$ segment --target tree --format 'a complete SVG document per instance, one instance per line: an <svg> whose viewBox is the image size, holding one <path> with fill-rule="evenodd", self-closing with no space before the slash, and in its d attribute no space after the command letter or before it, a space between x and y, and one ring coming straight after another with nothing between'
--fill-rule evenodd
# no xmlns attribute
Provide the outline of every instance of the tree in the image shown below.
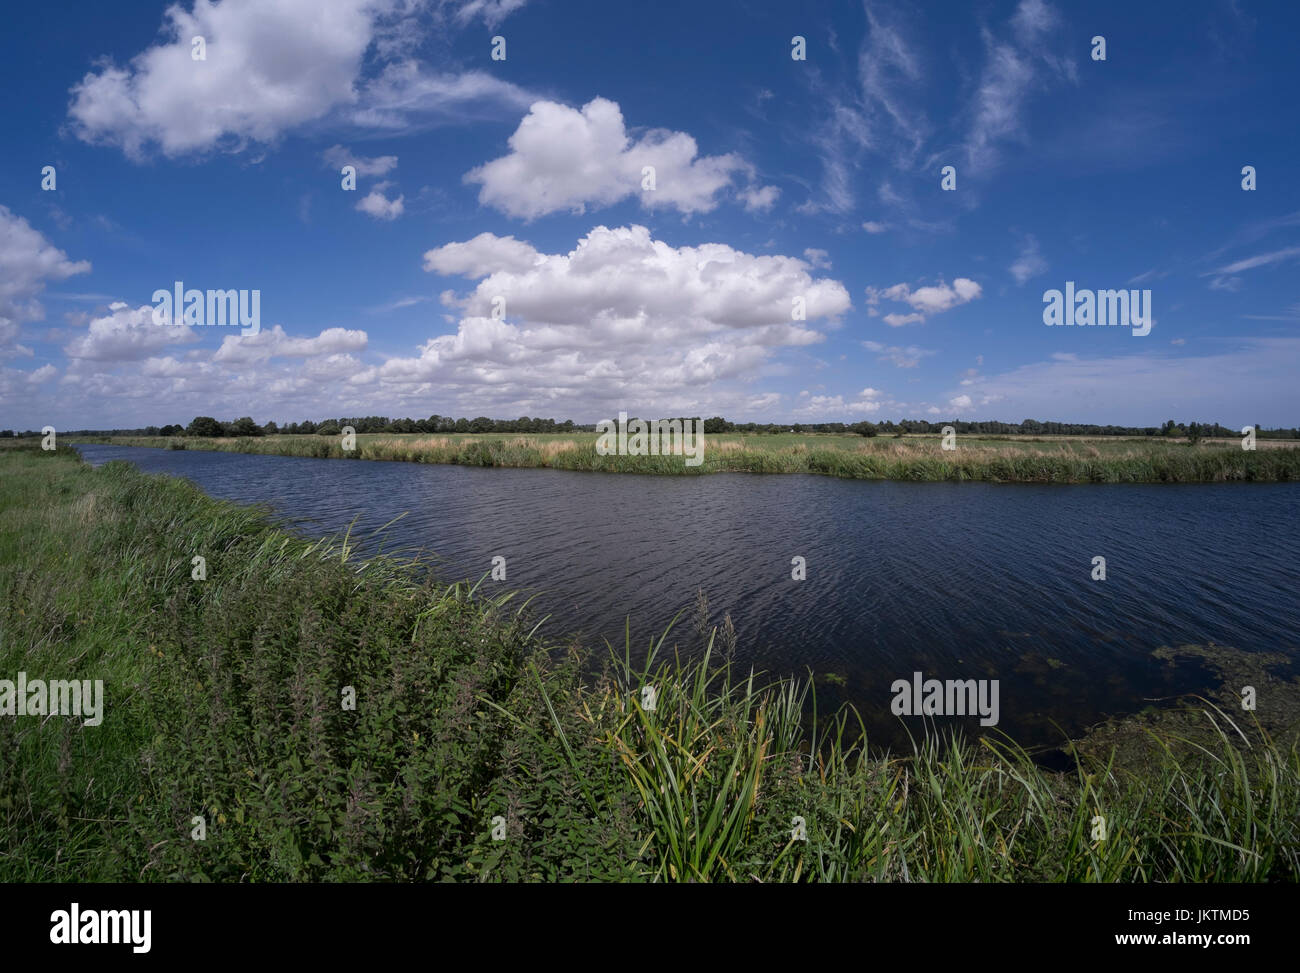
<svg viewBox="0 0 1300 973"><path fill-rule="evenodd" d="M315 434L323 436L332 436L340 434L340 428L337 422L333 419L329 419L322 423L315 429Z"/></svg>
<svg viewBox="0 0 1300 973"><path fill-rule="evenodd" d="M206 416L197 416L186 429L186 435L200 437L219 437L225 434L222 424L214 418Z"/></svg>
<svg viewBox="0 0 1300 973"><path fill-rule="evenodd" d="M864 437L874 437L878 434L878 429L873 423L865 421L861 421L849 427L851 431L855 432Z"/></svg>
<svg viewBox="0 0 1300 973"><path fill-rule="evenodd" d="M1187 437L1189 445L1195 446L1200 440L1202 436L1202 430L1200 425L1196 422L1191 422L1187 428Z"/></svg>
<svg viewBox="0 0 1300 973"><path fill-rule="evenodd" d="M240 418L229 424L229 435L241 437L252 437L264 435L262 429L248 416Z"/></svg>

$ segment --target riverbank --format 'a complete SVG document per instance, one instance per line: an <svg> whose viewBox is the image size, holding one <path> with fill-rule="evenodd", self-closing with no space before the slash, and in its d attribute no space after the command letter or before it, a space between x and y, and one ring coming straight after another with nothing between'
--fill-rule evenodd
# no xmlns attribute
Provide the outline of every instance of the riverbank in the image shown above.
<svg viewBox="0 0 1300 973"><path fill-rule="evenodd" d="M671 631L643 666L624 645L591 677L581 648L542 643L509 596L486 597L478 587L419 580L410 563L384 558L358 562L352 537L313 542L281 532L262 512L209 498L185 481L141 474L122 462L91 470L67 450L0 449L0 678L104 680L102 723L85 727L77 717L0 716L0 880L535 880L1294 881L1300 873L1300 753L1294 739L1227 707L1232 694L1179 710L1181 742L1127 749L1121 762L1100 746L1078 747L1079 769L1055 774L1000 738L890 758L865 753L850 710L807 726L808 685L751 678L716 661L677 661ZM794 818L802 818L808 840L793 840Z"/></svg>
<svg viewBox="0 0 1300 973"><path fill-rule="evenodd" d="M1197 444L1161 439L994 437L957 437L956 450L943 450L939 436L875 437L804 434L746 435L727 433L706 436L701 465L687 466L683 456L599 455L595 435L545 434L525 436L487 433L462 435L382 434L356 435L355 450L344 451L341 436L291 435L234 438L176 437L75 437L69 441L175 449L188 449L323 458L338 458L519 468L550 468L579 471L673 475L727 472L820 474L852 479L1045 483L1180 483L1246 481L1271 482L1300 480L1300 446L1279 441L1260 441L1256 450L1243 450L1239 441L1205 441Z"/></svg>

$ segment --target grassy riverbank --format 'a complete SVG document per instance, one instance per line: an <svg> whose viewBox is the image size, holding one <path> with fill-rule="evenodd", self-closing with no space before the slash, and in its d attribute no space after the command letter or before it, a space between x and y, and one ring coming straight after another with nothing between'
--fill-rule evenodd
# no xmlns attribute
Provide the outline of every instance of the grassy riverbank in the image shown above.
<svg viewBox="0 0 1300 973"><path fill-rule="evenodd" d="M706 436L702 464L689 468L681 456L626 456L597 454L595 435L547 434L525 436L489 433L468 435L374 434L356 436L356 449L345 453L339 436L278 435L238 438L167 437L90 437L74 440L174 449L193 449L297 456L627 473L676 474L728 472L821 474L854 479L1060 483L1105 483L1275 481L1300 480L1300 448L1292 441L1259 441L1257 450L1243 450L1239 441L1206 441L1195 445L1164 439L989 437L958 437L955 451L942 450L940 436L872 437L808 434L747 435L728 433Z"/></svg>
<svg viewBox="0 0 1300 973"><path fill-rule="evenodd" d="M256 510L210 499L182 480L142 475L121 462L92 471L67 452L0 449L0 677L103 679L103 723L84 727L76 717L0 716L0 880L595 880L1232 881L1295 880L1300 872L1300 750L1269 736L1239 711L1196 714L1203 738L1152 745L1130 766L1083 748L1078 772L1052 774L1009 743L992 740L887 758L864 753L851 712L820 719L811 739L805 729L806 685L755 679L716 661L678 662L672 632L643 667L623 645L596 676L584 675L579 650L539 643L509 596L418 580L408 564L386 559L357 562L349 538L313 543L279 532ZM190 578L194 556L206 557L206 581ZM653 712L640 707L645 685L659 693ZM806 822L807 842L791 840L793 818ZM1097 815L1106 818L1106 840L1092 838ZM205 819L206 840L194 839L195 816ZM344 709L345 686L355 689L355 710Z"/></svg>

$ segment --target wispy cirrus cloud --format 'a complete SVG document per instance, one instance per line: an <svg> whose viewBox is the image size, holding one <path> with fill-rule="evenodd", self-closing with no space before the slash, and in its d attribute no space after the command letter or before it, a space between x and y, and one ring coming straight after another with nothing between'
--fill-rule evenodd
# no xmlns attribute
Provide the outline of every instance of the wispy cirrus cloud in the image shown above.
<svg viewBox="0 0 1300 973"><path fill-rule="evenodd" d="M970 108L971 121L963 145L967 167L979 174L995 167L999 161L1001 143L1025 138L1025 109L1031 94L1061 80L1077 80L1077 69L1073 59L1055 56L1048 37L1062 26L1062 17L1046 0L1021 0L999 37L987 28L983 31L985 62Z"/></svg>
<svg viewBox="0 0 1300 973"><path fill-rule="evenodd" d="M914 345L906 346L888 346L879 342L868 340L861 343L868 350L879 354L879 360L888 362L899 368L915 368L923 358L937 354L935 350L924 349Z"/></svg>
<svg viewBox="0 0 1300 973"><path fill-rule="evenodd" d="M1009 267L1009 271L1018 285L1022 286L1033 277L1040 276L1048 271L1048 264L1041 254L1037 239L1032 234L1025 237L1019 254L1016 259Z"/></svg>
<svg viewBox="0 0 1300 973"><path fill-rule="evenodd" d="M1248 270L1300 259L1300 246L1293 246L1236 260L1211 271L1204 272L1199 276L1211 278L1208 285L1211 289L1235 292L1240 288L1241 280L1237 275Z"/></svg>
<svg viewBox="0 0 1300 973"><path fill-rule="evenodd" d="M445 125L468 123L485 119L499 120L527 109L540 95L481 69L428 71L417 59L410 58L387 64L379 74L360 85L357 101L336 112L338 123L350 125L365 134L408 135Z"/></svg>
<svg viewBox="0 0 1300 973"><path fill-rule="evenodd" d="M1257 255L1232 262L1201 276L1234 274L1253 268L1272 264L1300 257L1300 247L1289 247L1283 249Z"/></svg>
<svg viewBox="0 0 1300 973"><path fill-rule="evenodd" d="M800 212L848 215L858 206L862 170L867 159L878 159L910 178L919 167L934 167L959 155L967 171L982 175L998 165L1003 144L1026 139L1026 112L1033 93L1078 80L1075 59L1057 54L1052 38L1064 28L1063 17L1047 0L1020 0L1010 18L997 29L982 27L983 61L966 101L966 120L954 153L951 138L931 122L926 109L931 94L926 87L942 76L927 66L926 30L916 24L916 10L877 1L865 4L867 28L853 68L843 79L829 78L821 71L811 72L810 90L826 107L826 113L804 137L817 151L822 171L817 193L798 207ZM886 177L879 182L877 196L889 208L899 212L892 221L926 234L950 229L947 221L920 218L909 188ZM885 227L884 221L871 221L874 227Z"/></svg>
<svg viewBox="0 0 1300 973"><path fill-rule="evenodd" d="M398 157L394 155L371 157L363 156L339 144L335 144L321 153L325 164L331 168L340 170L345 166L350 165L354 167L357 176L364 178L385 176L398 166Z"/></svg>
<svg viewBox="0 0 1300 973"><path fill-rule="evenodd" d="M867 30L852 66L843 80L828 80L820 74L814 74L809 84L816 97L827 105L827 112L807 137L817 150L823 171L817 197L806 200L798 209L806 213L829 212L843 215L852 211L857 203L857 173L866 156L884 156L900 167L910 166L931 131L920 97L925 75L921 47L912 36L914 31L903 12L881 3L866 4Z"/></svg>
<svg viewBox="0 0 1300 973"><path fill-rule="evenodd" d="M494 29L510 14L524 7L529 0L439 0L439 6L442 11L450 13L457 23L465 25L477 19L481 20L489 29Z"/></svg>

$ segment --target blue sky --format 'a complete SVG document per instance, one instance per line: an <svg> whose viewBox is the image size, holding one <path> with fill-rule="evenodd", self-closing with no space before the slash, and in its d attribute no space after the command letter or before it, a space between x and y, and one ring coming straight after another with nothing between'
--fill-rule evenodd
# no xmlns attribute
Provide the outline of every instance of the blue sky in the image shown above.
<svg viewBox="0 0 1300 973"><path fill-rule="evenodd" d="M971 3L593 3L550 0L186 0L178 5L69 3L13 7L0 42L5 155L0 170L0 427L125 427L187 421L197 414L285 421L354 414L544 416L590 423L619 413L723 415L741 421L823 421L917 417L1157 424L1168 418L1295 426L1300 398L1300 194L1296 182L1297 4L1194 0L1152 4L1010 0ZM151 295L180 281L188 288L260 291L260 333L155 325ZM1045 327L1043 294L1070 281L1079 288L1151 290L1152 329ZM356 191L341 188L343 164L357 168ZM806 60L791 59L793 36L806 38ZM955 167L956 190L941 189L942 167ZM1245 165L1256 167L1257 189L1241 189ZM1096 35L1106 38L1106 60L1091 57ZM492 59L493 36L505 38L505 60ZM43 167L54 166L55 189L42 190ZM194 60L192 37L204 37L206 59ZM644 166L654 166L655 189L642 188Z"/></svg>

